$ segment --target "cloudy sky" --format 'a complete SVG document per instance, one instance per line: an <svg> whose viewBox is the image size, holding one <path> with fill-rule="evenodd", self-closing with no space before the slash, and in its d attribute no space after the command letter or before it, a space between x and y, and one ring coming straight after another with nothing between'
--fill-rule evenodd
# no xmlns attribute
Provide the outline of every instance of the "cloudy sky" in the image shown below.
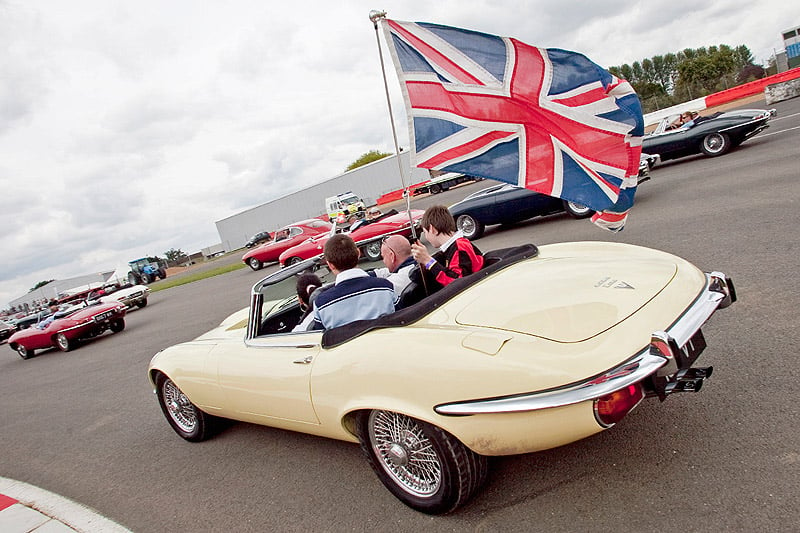
<svg viewBox="0 0 800 533"><path fill-rule="evenodd" d="M177 248L190 253L219 242L214 221L341 173L350 162L369 149L393 151L374 30L368 19L370 9L386 9L390 18L446 24L517 38L532 45L576 50L607 67L686 48L723 44L748 46L760 63L781 47L781 31L800 23L800 4L783 0L669 0L581 2L558 0L361 0L286 2L248 1L0 0L0 309L42 280L60 279L112 269L135 258ZM393 78L394 108L402 110ZM399 117L402 144L405 118Z"/></svg>

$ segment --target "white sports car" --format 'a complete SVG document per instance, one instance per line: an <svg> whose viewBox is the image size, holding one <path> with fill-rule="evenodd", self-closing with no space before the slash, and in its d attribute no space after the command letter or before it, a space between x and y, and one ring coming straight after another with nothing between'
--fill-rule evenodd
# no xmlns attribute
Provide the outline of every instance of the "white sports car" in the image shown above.
<svg viewBox="0 0 800 533"><path fill-rule="evenodd" d="M151 359L149 376L166 419L179 436L192 442L206 439L220 428L219 419L232 419L359 443L382 483L404 503L427 514L447 513L464 504L479 490L487 476L487 457L528 453L564 445L612 427L647 397L663 400L673 393L698 391L713 369L692 366L706 345L701 327L715 311L735 301L732 281L720 272L705 273L681 258L663 252L625 244L583 242L512 248L486 253L486 267L415 303L406 300L421 287L410 288L400 311L375 320L355 322L329 331L290 332L301 316L295 293L295 275L309 268L321 275L327 271L311 259L276 272L254 286L250 308L230 316L217 328L192 341L167 348Z"/></svg>
<svg viewBox="0 0 800 533"><path fill-rule="evenodd" d="M98 298L101 302L107 303L118 302L125 304L129 308L135 307L142 308L148 304L148 299L151 289L145 285L134 285L116 289L105 288L103 295Z"/></svg>

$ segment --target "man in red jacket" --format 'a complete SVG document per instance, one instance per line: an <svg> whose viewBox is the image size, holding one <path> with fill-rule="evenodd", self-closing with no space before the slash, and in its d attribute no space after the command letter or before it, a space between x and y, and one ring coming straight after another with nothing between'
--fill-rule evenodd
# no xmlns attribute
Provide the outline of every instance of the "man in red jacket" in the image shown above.
<svg viewBox="0 0 800 533"><path fill-rule="evenodd" d="M421 220L421 227L424 235L430 244L439 249L432 256L423 244L418 241L412 244L412 254L414 258L430 275L439 285L444 286L459 278L480 270L484 263L482 254L468 239L464 237L461 231L457 231L456 222L446 207L442 205L437 205L427 208Z"/></svg>

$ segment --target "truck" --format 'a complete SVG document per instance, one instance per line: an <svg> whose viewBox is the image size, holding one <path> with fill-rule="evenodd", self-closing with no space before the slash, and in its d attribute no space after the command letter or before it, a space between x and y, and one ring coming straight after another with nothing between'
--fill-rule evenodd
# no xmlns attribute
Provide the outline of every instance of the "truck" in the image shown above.
<svg viewBox="0 0 800 533"><path fill-rule="evenodd" d="M480 178L459 173L448 172L439 174L433 177L428 181L412 190L412 195L416 195L428 193L435 194L445 191L459 184L480 179Z"/></svg>
<svg viewBox="0 0 800 533"><path fill-rule="evenodd" d="M325 199L326 212L330 221L335 221L352 223L354 221L365 217L366 210L364 200L357 195L350 191Z"/></svg>

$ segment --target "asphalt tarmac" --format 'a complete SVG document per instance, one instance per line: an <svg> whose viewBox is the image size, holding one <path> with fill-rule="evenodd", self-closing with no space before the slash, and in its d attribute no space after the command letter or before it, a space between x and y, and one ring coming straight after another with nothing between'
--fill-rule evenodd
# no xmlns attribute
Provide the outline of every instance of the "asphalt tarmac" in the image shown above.
<svg viewBox="0 0 800 533"><path fill-rule="evenodd" d="M800 518L800 463L796 344L800 291L793 287L793 277L800 269L800 234L797 230L800 189L798 181L800 98L776 104L779 113L770 128L721 158L691 157L654 168L651 180L641 185L626 229L617 235L602 231L589 222L556 215L503 228L491 227L477 244L483 251L530 241L537 244L579 240L619 241L666 250L688 259L704 270L720 270L734 278L740 301L715 315L704 330L709 345L700 360L716 370L701 392L645 402L615 428L579 442L542 453L492 459L485 489L466 507L451 515L435 518L410 510L385 491L355 445L247 424L235 424L208 442L191 444L177 437L164 420L146 376L147 361L161 348L199 336L233 312L248 305L248 289L275 266L256 272L246 269L154 293L147 308L130 312L124 332L103 336L68 353L48 351L26 361L0 345L0 476L29 483L93 508L131 531L522 531L796 531ZM413 199L414 209L437 203L449 204L486 185L477 182L439 195Z"/></svg>

